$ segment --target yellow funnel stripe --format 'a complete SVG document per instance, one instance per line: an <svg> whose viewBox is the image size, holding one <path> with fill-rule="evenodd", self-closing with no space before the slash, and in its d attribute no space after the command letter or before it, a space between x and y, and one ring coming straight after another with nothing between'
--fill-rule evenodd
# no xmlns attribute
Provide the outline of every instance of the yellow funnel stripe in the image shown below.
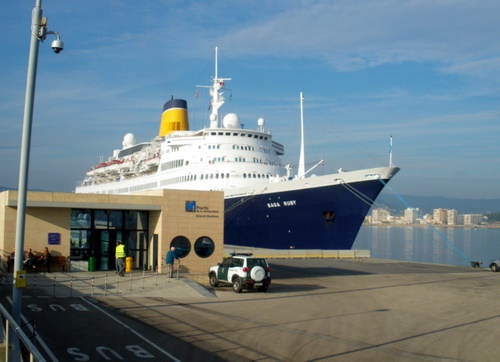
<svg viewBox="0 0 500 362"><path fill-rule="evenodd" d="M188 114L186 109L182 108L171 108L166 110L162 114L159 135L161 137L165 136L175 131L180 131L189 130Z"/></svg>

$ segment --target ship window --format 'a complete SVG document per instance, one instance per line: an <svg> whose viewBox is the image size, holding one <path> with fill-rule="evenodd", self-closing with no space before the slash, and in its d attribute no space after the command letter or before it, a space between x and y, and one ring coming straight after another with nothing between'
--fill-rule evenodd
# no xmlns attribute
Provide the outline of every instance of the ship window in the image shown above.
<svg viewBox="0 0 500 362"><path fill-rule="evenodd" d="M258 138L258 135L254 135L254 138Z"/></svg>
<svg viewBox="0 0 500 362"><path fill-rule="evenodd" d="M226 136L230 136L232 134L230 132L226 132L225 134Z"/></svg>
<svg viewBox="0 0 500 362"><path fill-rule="evenodd" d="M250 138L252 137L252 134L250 134L246 135Z"/></svg>
<svg viewBox="0 0 500 362"><path fill-rule="evenodd" d="M238 136L238 133L234 132L236 133L233 133L233 136Z"/></svg>
<svg viewBox="0 0 500 362"><path fill-rule="evenodd" d="M243 178L246 178L247 177L246 173L243 173Z"/></svg>
<svg viewBox="0 0 500 362"><path fill-rule="evenodd" d="M219 174L217 172L215 175L216 180L217 179L219 178Z"/></svg>
<svg viewBox="0 0 500 362"><path fill-rule="evenodd" d="M243 133L241 133L240 136L243 137L246 135Z"/></svg>
<svg viewBox="0 0 500 362"><path fill-rule="evenodd" d="M228 172L226 175L226 178L229 178L230 176L230 174Z"/></svg>
<svg viewBox="0 0 500 362"><path fill-rule="evenodd" d="M215 136L216 134L216 132L211 132L211 135Z"/></svg>
<svg viewBox="0 0 500 362"><path fill-rule="evenodd" d="M217 134L222 136L223 134L223 132L217 132L219 133Z"/></svg>

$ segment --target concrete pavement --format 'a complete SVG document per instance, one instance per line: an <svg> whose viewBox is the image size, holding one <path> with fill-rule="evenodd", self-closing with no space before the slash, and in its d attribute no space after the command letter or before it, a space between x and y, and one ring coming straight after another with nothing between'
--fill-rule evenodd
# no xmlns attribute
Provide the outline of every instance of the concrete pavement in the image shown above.
<svg viewBox="0 0 500 362"><path fill-rule="evenodd" d="M111 297L116 296L141 297L190 298L202 297L211 298L216 294L193 280L208 281L208 275L190 275L189 278L182 274L178 277L169 278L164 274L149 272L134 271L122 277L111 271L100 271L90 272L78 271L74 272L27 273L27 286L23 290L23 297L75 297L80 296L97 297ZM12 284L12 273L1 280L3 285L10 287ZM2 288L3 292L10 293L10 288L8 292Z"/></svg>
<svg viewBox="0 0 500 362"><path fill-rule="evenodd" d="M29 277L29 286L22 294L26 296L89 296L110 307L114 311L131 317L156 330L155 334L160 340L169 336L206 352L208 356L222 360L301 361L358 361L375 360L400 361L494 361L500 353L496 332L500 318L498 304L500 297L500 273L493 273L485 268L460 267L370 259L339 260L335 259L270 259L273 281L267 293L246 292L239 294L233 293L231 288L209 288L207 275L181 275L179 279L167 279L165 275L137 272L124 277L104 272L84 272L56 273Z"/></svg>

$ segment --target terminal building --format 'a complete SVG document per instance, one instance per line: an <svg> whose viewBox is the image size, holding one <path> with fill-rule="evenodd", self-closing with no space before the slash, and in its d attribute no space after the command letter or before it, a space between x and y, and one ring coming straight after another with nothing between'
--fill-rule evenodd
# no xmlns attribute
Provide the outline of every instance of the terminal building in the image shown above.
<svg viewBox="0 0 500 362"><path fill-rule="evenodd" d="M173 245L180 260L181 271L187 273L197 273L206 272L209 268L222 260L223 255L224 193L219 191L158 190L131 195L85 194L46 192L28 192L27 198L24 245L24 253L31 248L36 255L48 247L52 257L65 261L64 270L88 270L90 261L94 270L115 270L115 247L117 242L124 243L132 262L132 270L148 270L165 272L165 255ZM15 247L18 191L5 191L0 193L0 248L5 261Z"/></svg>

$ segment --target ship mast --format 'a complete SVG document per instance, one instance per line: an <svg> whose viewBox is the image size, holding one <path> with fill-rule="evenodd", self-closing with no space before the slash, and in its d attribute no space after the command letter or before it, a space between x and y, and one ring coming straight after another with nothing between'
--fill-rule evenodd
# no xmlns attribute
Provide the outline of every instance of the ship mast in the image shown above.
<svg viewBox="0 0 500 362"><path fill-rule="evenodd" d="M298 178L302 178L304 176L305 172L305 159L304 152L305 154L304 147L304 126L303 107L304 99L303 94L304 93L300 92L300 104L301 126L301 144L299 162L298 172L297 176Z"/></svg>
<svg viewBox="0 0 500 362"><path fill-rule="evenodd" d="M231 78L218 78L218 47L215 47L215 75L211 86L196 86L202 88L208 88L210 91L211 100L210 107L211 105L210 124L210 128L217 128L221 126L219 118L219 110L225 102L225 99L222 92L220 90L225 86L224 81L231 80Z"/></svg>

